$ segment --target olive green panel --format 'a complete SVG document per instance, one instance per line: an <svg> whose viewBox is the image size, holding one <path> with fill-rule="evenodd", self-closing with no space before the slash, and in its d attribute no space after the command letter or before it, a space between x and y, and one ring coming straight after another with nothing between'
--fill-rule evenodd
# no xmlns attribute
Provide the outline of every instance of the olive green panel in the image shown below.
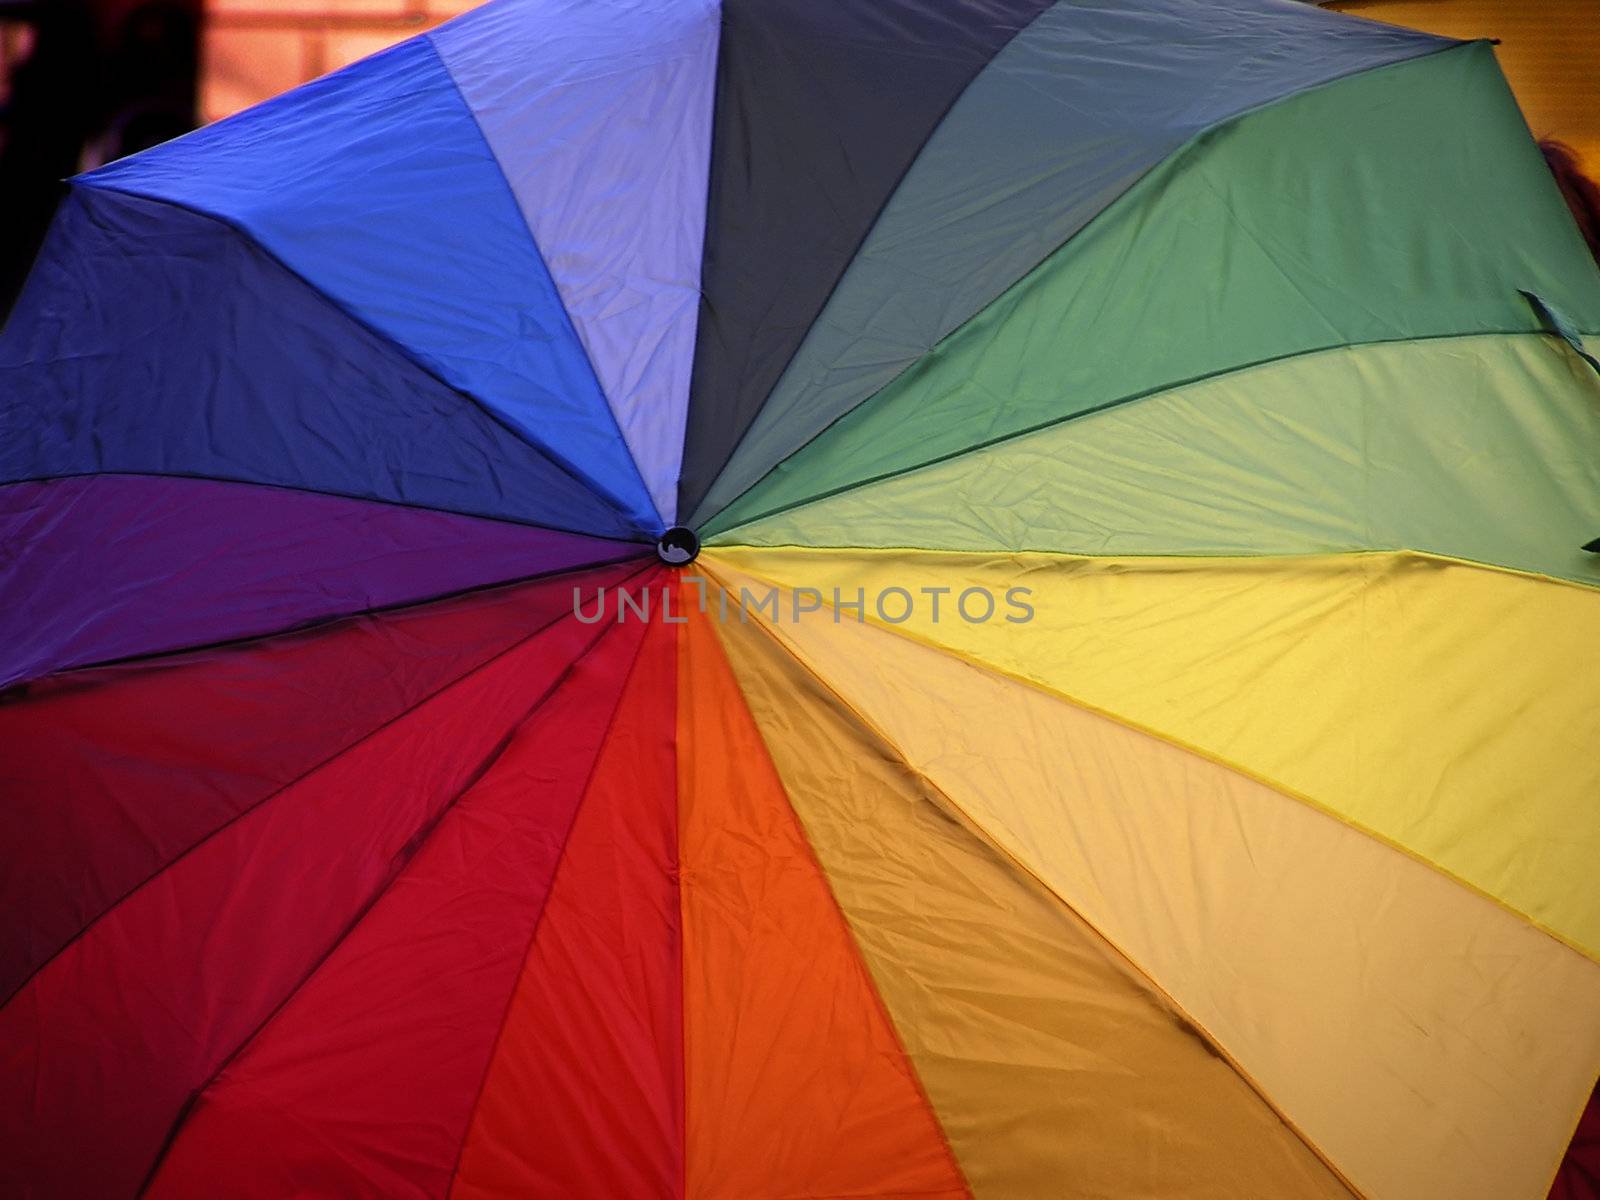
<svg viewBox="0 0 1600 1200"><path fill-rule="evenodd" d="M1276 555L1363 550L1419 550L1600 585L1600 556L1580 549L1600 533L1600 376L1560 338L1544 335L1488 335L1336 349L1241 371L1099 412L775 515L721 535L718 541L741 544L1062 552L1087 555Z"/></svg>

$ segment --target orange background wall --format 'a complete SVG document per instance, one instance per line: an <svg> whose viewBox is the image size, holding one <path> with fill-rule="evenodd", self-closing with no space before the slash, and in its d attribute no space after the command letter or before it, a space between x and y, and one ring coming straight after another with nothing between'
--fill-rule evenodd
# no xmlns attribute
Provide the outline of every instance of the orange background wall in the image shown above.
<svg viewBox="0 0 1600 1200"><path fill-rule="evenodd" d="M214 120L369 54L475 6L475 0L211 0L201 107L207 119ZM1537 136L1563 138L1585 154L1591 173L1600 173L1600 0L1336 0L1330 8L1458 37L1498 37L1501 62Z"/></svg>
<svg viewBox="0 0 1600 1200"><path fill-rule="evenodd" d="M357 60L475 6L479 0L208 0L201 103L203 117L211 121Z"/></svg>
<svg viewBox="0 0 1600 1200"><path fill-rule="evenodd" d="M474 0L210 0L202 106L205 117L212 120L341 66L474 6ZM1560 136L1584 153L1592 173L1600 173L1600 0L1339 0L1328 7L1463 38L1499 37L1499 56L1537 136Z"/></svg>
<svg viewBox="0 0 1600 1200"><path fill-rule="evenodd" d="M1600 0L1344 0L1327 6L1371 18L1462 38L1500 38L1497 54L1537 137L1559 137L1583 153L1591 175L1600 173Z"/></svg>

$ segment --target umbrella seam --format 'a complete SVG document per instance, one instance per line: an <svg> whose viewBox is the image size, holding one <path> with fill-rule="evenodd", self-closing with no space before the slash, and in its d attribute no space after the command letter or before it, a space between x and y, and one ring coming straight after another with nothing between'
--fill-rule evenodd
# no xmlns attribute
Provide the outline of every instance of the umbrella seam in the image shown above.
<svg viewBox="0 0 1600 1200"><path fill-rule="evenodd" d="M422 37L468 116L523 227L551 286L568 332L580 350L596 394L600 399L612 429L646 501L664 529L666 520L657 503L602 383L587 344L577 328L562 292L513 185L479 117L440 50L433 34L429 33Z"/></svg>
<svg viewBox="0 0 1600 1200"><path fill-rule="evenodd" d="M419 358L413 350L352 312L257 239L243 224L232 218L195 206L128 188L80 178L73 181L73 186L130 196L214 222L228 229L341 314L388 347L403 360L437 384L463 400L522 444L535 451L553 467L614 512L621 522L645 536L653 536L650 530L638 525L631 514L621 507L619 498L613 497L556 451L536 441L483 401L446 380Z"/></svg>
<svg viewBox="0 0 1600 1200"><path fill-rule="evenodd" d="M1600 951L1591 951L1527 913L1406 846L1332 808L1306 794L1183 739L1091 703L1043 683L1009 671L933 641L903 627L872 621L873 627L887 631L946 656L953 657L986 674L1008 680L1178 748L1301 803L1401 853L1495 905L1589 961L1600 964ZM1432 558L1436 556L1407 551L1394 552L1366 551L1348 557ZM747 574L789 591L782 583L751 569Z"/></svg>
<svg viewBox="0 0 1600 1200"><path fill-rule="evenodd" d="M907 363L880 387L834 418L799 445L774 463L747 487L731 497L714 512L703 514L698 510L703 506L704 496L698 501L694 515L703 524L713 523L715 517L735 504L744 496L755 490L782 465L793 458L832 429L894 385L899 379L933 354L936 348L984 313L1017 286L1044 267L1052 259L1091 227L1099 223L1102 216L1114 208L1146 178L1170 164L1191 154L1202 140L1213 133L1258 113L1302 96L1310 94L1365 75L1389 69L1397 69L1454 50L1462 49L1475 45L1476 41L1445 41L1431 50L1411 58L1376 64L1357 69L1306 88L1266 101L1223 118L1199 129L1172 149L1169 153L1129 181L1128 185L1087 221L1044 255L1035 264L997 294L983 302L966 318L937 339L934 346ZM740 439L706 489L707 496L714 488L717 480L731 462L749 432L749 427L741 434ZM777 392L783 381L781 374L770 391L768 398ZM738 524L742 525L772 514L766 513ZM1240 369L1259 364L1244 364ZM1135 395L1125 399L1136 399L1142 397ZM848 263L845 272L841 272L841 281L848 268ZM826 309L826 302L818 317ZM1184 386L1184 384L1175 384L1170 386ZM873 228L878 223L875 217ZM850 264L856 259L853 254ZM756 422L752 417L751 426ZM884 214L880 211L878 219Z"/></svg>
<svg viewBox="0 0 1600 1200"><path fill-rule="evenodd" d="M1543 337L1561 345L1566 353L1573 353L1562 337L1541 329L1496 329L1376 339L1319 346L1274 356L1167 383L1001 435L919 462L841 485L818 494L776 506L710 533L710 540L767 519L885 481L910 475L963 457L967 455L1030 436L1121 407L1281 363L1361 348L1477 338ZM775 466L740 496L754 490L825 433L861 409L865 404L851 410Z"/></svg>
<svg viewBox="0 0 1600 1200"><path fill-rule="evenodd" d="M297 982L289 988L270 1012L223 1060L207 1079L195 1089L175 1119L159 1152L135 1198L143 1197L154 1182L199 1100L221 1075L271 1024L332 957L377 905L392 885L416 859L431 836L458 803L468 795L501 758L518 732L567 682L576 666L616 626L608 626L600 631L581 652L541 694L535 702L481 761L464 788L445 803L434 817L419 828L410 841L414 846L403 865L375 890L372 895ZM496 657L515 650L515 645Z"/></svg>
<svg viewBox="0 0 1600 1200"><path fill-rule="evenodd" d="M507 1024L547 911L550 897L560 876L577 822L593 785L594 778L616 725L616 718L642 656L648 635L648 628L635 650L607 719L605 735L598 746L588 768L578 802L574 808L543 898L520 957L519 963L479 1081L468 1109L460 1143L448 1176L449 1186L446 1197L453 1192L481 1102L494 1066ZM622 626L607 626L583 653L589 654L605 635Z"/></svg>
<svg viewBox="0 0 1600 1200"><path fill-rule="evenodd" d="M912 763L898 744L808 664L765 620L757 623L763 632L879 741L907 771L944 800L952 811L959 814L972 835L996 851L1027 877L1032 879L1116 954L1148 985L1152 992L1166 1000L1277 1117L1356 1198L1365 1196L1299 1126L1288 1117L1222 1043L1120 946L1049 883L990 834L940 786Z"/></svg>
<svg viewBox="0 0 1600 1200"><path fill-rule="evenodd" d="M24 993L35 979L56 960L134 895L189 856L248 816L438 697L558 624L567 614L559 614L529 633L436 688L370 730L329 754L288 781L231 815L228 819L193 842L103 907L96 915L41 963L8 995L0 1000L1 1011ZM648 566L624 576L623 584L637 579Z"/></svg>

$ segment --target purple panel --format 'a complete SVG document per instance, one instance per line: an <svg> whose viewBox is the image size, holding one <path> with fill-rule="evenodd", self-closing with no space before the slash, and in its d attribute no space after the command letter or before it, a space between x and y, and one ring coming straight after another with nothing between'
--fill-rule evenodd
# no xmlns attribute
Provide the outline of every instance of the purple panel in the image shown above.
<svg viewBox="0 0 1600 1200"><path fill-rule="evenodd" d="M474 587L639 555L641 546L471 517L246 484L139 476L95 476L0 487L0 687L67 667L272 632L344 614L422 600Z"/></svg>

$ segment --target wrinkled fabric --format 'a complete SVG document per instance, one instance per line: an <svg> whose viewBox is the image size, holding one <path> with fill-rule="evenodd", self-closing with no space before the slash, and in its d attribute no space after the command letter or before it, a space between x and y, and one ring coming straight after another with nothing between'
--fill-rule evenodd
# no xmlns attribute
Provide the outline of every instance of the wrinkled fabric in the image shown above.
<svg viewBox="0 0 1600 1200"><path fill-rule="evenodd" d="M233 225L326 297L605 496L637 530L655 531L661 523L603 396L600 385L497 161L432 42L415 38L214 125L81 177L77 186L134 193L202 212Z"/></svg>
<svg viewBox="0 0 1600 1200"><path fill-rule="evenodd" d="M824 619L769 626L804 664L855 710L870 713L898 753L969 819L1147 973L1345 1173L1360 1194L1462 1200L1538 1194L1565 1145L1565 1118L1587 1096L1600 1055L1600 1030L1589 1017L1600 1005L1600 966L1442 874L1287 795L1179 747L870 624ZM826 744L811 748L819 760L838 754Z"/></svg>
<svg viewBox="0 0 1600 1200"><path fill-rule="evenodd" d="M1580 549L1599 527L1600 377L1558 339L1539 334L1365 345L1307 355L1225 375L1095 413L807 504L723 533L712 543L1008 551L1052 551L1086 555L1276 555L1412 549L1600 585L1600 557Z"/></svg>
<svg viewBox="0 0 1600 1200"><path fill-rule="evenodd" d="M178 478L100 475L0 487L0 687L67 668L271 633L353 613L438 598L455 592L640 555L643 547L505 522L490 523L438 512L281 489ZM82 586L84 576L94 577L94 589Z"/></svg>
<svg viewBox="0 0 1600 1200"><path fill-rule="evenodd" d="M8 1195L107 1196L135 1195L181 1129L192 1099L321 966L415 857L457 801L503 757L511 732L539 708L577 660L603 636L569 616L498 655L255 805L131 893L52 959L0 1013L0 1140L11 1149L0 1163L0 1184ZM85 1128L98 1130L94 1155L82 1153Z"/></svg>
<svg viewBox="0 0 1600 1200"><path fill-rule="evenodd" d="M1571 315L1585 332L1600 332L1600 288L1579 236L1486 44L1473 43L1348 78L1266 107L1203 135L1148 175L1040 266L874 396L842 417L706 526L717 533L757 516L1198 379L1298 354L1361 343L1480 333L1541 332L1542 326L1518 289L1534 290Z"/></svg>
<svg viewBox="0 0 1600 1200"><path fill-rule="evenodd" d="M913 0L723 0L700 316L677 511L689 519L762 405L900 180L958 96L993 55L1050 4L1050 0L968 0L956 5Z"/></svg>
<svg viewBox="0 0 1600 1200"><path fill-rule="evenodd" d="M532 713L513 726L479 778L440 816L424 844L293 994L209 1082L182 1118L145 1195L153 1200L206 1200L219 1194L240 1200L277 1200L297 1192L356 1198L439 1197L447 1191L529 940L540 921L645 628L612 627L571 670L550 680L528 674Z"/></svg>
<svg viewBox="0 0 1600 1200"><path fill-rule="evenodd" d="M166 204L95 189L74 188L0 340L0 483L109 472L172 475L267 484L508 519L602 536L637 537L639 533L613 506L461 393L446 386L297 278L251 241L221 222Z"/></svg>
<svg viewBox="0 0 1600 1200"><path fill-rule="evenodd" d="M753 622L717 626L742 689L791 800L976 1197L1056 1196L1065 1178L1084 1196L1189 1196L1199 1200L1234 1200L1242 1196L1349 1197L1350 1193L1331 1170L1145 976L953 806L926 774L874 729L838 685L826 658L804 660ZM868 661L892 669L897 659L875 654L874 639L825 636L828 651L868 650ZM947 708L963 722L970 710L965 702ZM908 676L913 687L931 676Z"/></svg>
<svg viewBox="0 0 1600 1200"><path fill-rule="evenodd" d="M679 684L680 903L683 916L683 984L686 1111L685 1194L710 1200L779 1200L799 1196L914 1196L937 1200L965 1200L968 1190L876 994L854 941L808 846L709 619L692 609L694 592L685 585Z"/></svg>
<svg viewBox="0 0 1600 1200"><path fill-rule="evenodd" d="M1492 897L1591 956L1600 958L1600 900L1590 882L1600 851L1600 762L1580 749L1600 736L1600 611L1593 588L1406 553L1269 558L1077 558L1064 555L718 548L710 560L786 586L873 597L896 586L923 600L897 628L930 644L1202 752L1374 832ZM990 621L968 621L951 608L969 586L1003 599ZM1003 600L1012 588L1025 588L1032 619L1019 623ZM927 589L950 588L937 618Z"/></svg>
<svg viewBox="0 0 1600 1200"><path fill-rule="evenodd" d="M1004 47L962 93L907 172L696 516L707 520L839 416L871 396L1059 247L1144 174L1197 133L1240 113L1352 73L1438 51L1452 42L1291 2L1264 5L1258 0L1148 0L1137 4L1060 0Z"/></svg>
<svg viewBox="0 0 1600 1200"><path fill-rule="evenodd" d="M133 891L240 816L355 748L367 737L569 614L571 587L616 586L636 569L618 567L344 622L304 633L128 665L69 673L40 682L0 707L0 842L8 869L0 878L0 908L30 915L0 932L0 997L8 997L50 957Z"/></svg>
<svg viewBox="0 0 1600 1200"><path fill-rule="evenodd" d="M528 1195L677 1197L683 1177L683 1041L676 791L676 629L656 624L646 634L568 840L503 1024L449 1193L452 1200Z"/></svg>
<svg viewBox="0 0 1600 1200"><path fill-rule="evenodd" d="M674 523L698 307L720 11L714 0L498 0L444 26L430 36L476 118L517 199L665 527Z"/></svg>

